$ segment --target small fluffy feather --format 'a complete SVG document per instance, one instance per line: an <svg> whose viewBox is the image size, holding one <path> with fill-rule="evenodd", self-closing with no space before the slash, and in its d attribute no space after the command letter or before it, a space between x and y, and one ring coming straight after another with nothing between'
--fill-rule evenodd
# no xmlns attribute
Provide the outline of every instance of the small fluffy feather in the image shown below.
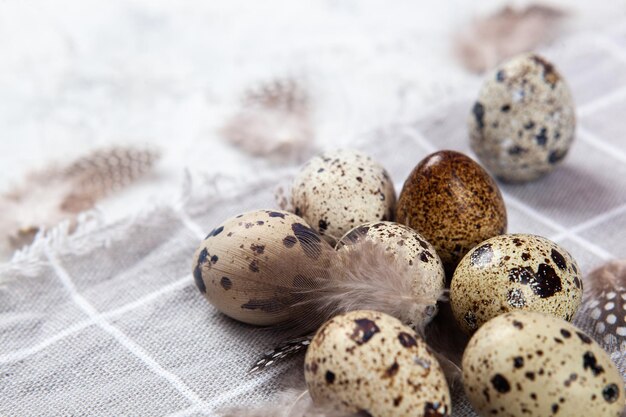
<svg viewBox="0 0 626 417"><path fill-rule="evenodd" d="M221 131L224 137L235 146L252 155L266 157L277 160L298 162L309 156L312 151L313 135L312 124L310 119L309 96L303 87L293 78L271 80L245 92L238 112L226 122Z"/></svg>
<svg viewBox="0 0 626 417"><path fill-rule="evenodd" d="M510 7L506 7L494 14L475 21L467 28L456 35L455 40L455 51L463 64L468 70L479 73L487 70L495 66L503 60L519 53L531 50L554 36L558 29L560 21L567 15L563 10L540 4L534 4L520 10L516 10Z"/></svg>
<svg viewBox="0 0 626 417"><path fill-rule="evenodd" d="M413 290L414 273L405 263L397 261L393 254L386 250L385 246L368 240L364 240L356 244L345 246L339 251L334 251L330 279L318 279L311 301L306 302L315 305L317 310L327 319L344 312L356 310L371 310L386 313L413 327L418 333L423 334L424 327L432 318L436 312L437 301L442 298L443 292L439 291L417 295Z"/></svg>
<svg viewBox="0 0 626 417"><path fill-rule="evenodd" d="M69 219L74 222L76 214L94 207L97 201L108 194L124 187L149 171L159 156L158 152L150 149L126 147L114 147L95 151L64 166L52 166L40 171L34 172L27 176L23 183L11 191L0 196L0 256L7 255L14 250L30 243L40 230L56 225L62 220Z"/></svg>

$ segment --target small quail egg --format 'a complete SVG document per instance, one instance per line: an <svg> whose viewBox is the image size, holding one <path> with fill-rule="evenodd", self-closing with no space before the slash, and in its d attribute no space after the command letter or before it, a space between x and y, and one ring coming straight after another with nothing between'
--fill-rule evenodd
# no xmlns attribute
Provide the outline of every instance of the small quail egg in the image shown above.
<svg viewBox="0 0 626 417"><path fill-rule="evenodd" d="M523 234L510 234L493 237L476 246L462 259L454 273L450 290L451 306L455 317L460 326L469 332L473 332L485 322L498 315L514 310L528 310L552 314L566 320L571 320L581 304L583 290L577 263L567 251L548 239L538 236Z"/></svg>
<svg viewBox="0 0 626 417"><path fill-rule="evenodd" d="M606 417L619 417L624 409L624 389L622 377L609 357L595 341L571 324L557 317L536 312L516 311L494 318L481 327L472 337L464 353L462 363L465 392L474 409L482 416L525 417L529 416Z"/></svg>
<svg viewBox="0 0 626 417"><path fill-rule="evenodd" d="M343 236L337 244L338 251L346 245L350 245L360 242L364 239L385 245L386 249L392 253L396 259L405 262L410 270L414 272L413 288L415 295L437 294L445 289L445 275L442 263L434 247L419 234L409 227L393 222L370 222L356 227Z"/></svg>
<svg viewBox="0 0 626 417"><path fill-rule="evenodd" d="M332 252L331 247L299 217L291 213L275 210L258 210L233 217L211 231L195 252L193 264L193 274L197 287L218 310L233 318L250 324L265 325L281 323L296 313L291 307L297 294L291 293L284 288L300 287L306 282L305 273L322 266L324 260L322 255L325 245Z"/></svg>
<svg viewBox="0 0 626 417"><path fill-rule="evenodd" d="M332 407L342 412L360 412L373 417L432 416L449 417L451 412L451 398L444 374L434 355L413 330L391 316L373 311L353 311L336 317L327 322L320 328L309 346L305 360L305 377L310 394L316 404Z"/></svg>
<svg viewBox="0 0 626 417"><path fill-rule="evenodd" d="M569 89L562 77L550 62L535 54L523 54L504 63L494 71L484 83L469 119L469 128L472 148L482 163L497 177L508 182L522 182L536 179L549 172L566 156L574 137L575 127L575 113L573 100Z"/></svg>
<svg viewBox="0 0 626 417"><path fill-rule="evenodd" d="M369 157L360 152L352 150L337 150L315 157L308 161L293 181L292 192L292 202L296 214L301 216L328 241L333 243L353 227L366 222L382 220L392 220L396 200L393 183L385 169Z"/></svg>
<svg viewBox="0 0 626 417"><path fill-rule="evenodd" d="M400 195L397 207L397 221L414 229L428 240L436 249L443 263L447 274L451 276L460 259L475 245L493 236L506 233L507 217L505 205L497 184L481 166L464 154L453 151L439 151L424 158L413 170L405 182Z"/></svg>

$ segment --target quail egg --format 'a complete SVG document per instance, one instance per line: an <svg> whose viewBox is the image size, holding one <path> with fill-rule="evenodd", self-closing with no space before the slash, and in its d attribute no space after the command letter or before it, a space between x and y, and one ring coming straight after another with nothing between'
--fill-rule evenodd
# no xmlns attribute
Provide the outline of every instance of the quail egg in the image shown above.
<svg viewBox="0 0 626 417"><path fill-rule="evenodd" d="M307 351L305 361L305 380L314 403L345 412L361 412L372 417L435 416L447 417L451 415L451 398L443 371L434 355L413 330L396 319L385 314L372 311L353 311L333 318L318 330Z"/></svg>
<svg viewBox="0 0 626 417"><path fill-rule="evenodd" d="M473 407L481 416L532 417L564 416L571 417L619 417L624 409L624 384L620 373L600 346L587 335L571 324L557 317L536 312L516 311L494 318L481 327L472 337L464 353L462 363L464 389Z"/></svg>
<svg viewBox="0 0 626 417"><path fill-rule="evenodd" d="M292 203L296 214L302 217L328 241L333 243L351 229L363 223L382 220L392 220L396 201L393 183L386 170L379 164L363 153L348 149L327 152L308 161L293 181L292 192Z"/></svg>
<svg viewBox="0 0 626 417"><path fill-rule="evenodd" d="M509 182L523 182L536 179L553 170L565 157L573 141L575 129L575 110L571 93L562 76L548 60L536 54L523 54L504 63L489 76L481 88L478 99L473 106L469 121L471 147L481 161L496 177Z"/></svg>
<svg viewBox="0 0 626 417"><path fill-rule="evenodd" d="M567 251L552 241L539 236L523 234L508 234L494 237L479 244L462 259L454 273L450 290L450 298L452 310L457 321L467 332L473 332L485 322L498 315L514 310L528 310L552 314L566 320L571 320L581 304L583 290L577 263Z"/></svg>
<svg viewBox="0 0 626 417"><path fill-rule="evenodd" d="M482 167L464 154L453 151L439 151L424 158L413 170L405 182L400 195L396 211L397 221L414 229L435 247L443 263L447 274L451 276L460 259L474 246L484 240L496 235L506 233L507 219L506 208L497 184Z"/></svg>
<svg viewBox="0 0 626 417"><path fill-rule="evenodd" d="M249 324L268 325L280 323L297 313L291 306L298 303L294 298L302 295L285 289L304 287L307 281L307 275L319 268L324 268L323 250L333 251L331 247L299 217L291 213L275 210L257 210L233 217L211 231L195 252L193 263L193 274L197 287L210 303L223 313L235 319Z"/></svg>

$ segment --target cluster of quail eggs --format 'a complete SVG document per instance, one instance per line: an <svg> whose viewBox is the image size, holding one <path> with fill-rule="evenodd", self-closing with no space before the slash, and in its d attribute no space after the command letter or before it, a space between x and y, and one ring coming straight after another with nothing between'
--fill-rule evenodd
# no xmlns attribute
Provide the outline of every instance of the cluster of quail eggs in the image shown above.
<svg viewBox="0 0 626 417"><path fill-rule="evenodd" d="M606 353L594 340L569 323L580 306L583 288L579 265L565 249L543 237L525 234L507 234L507 212L498 185L483 167L466 155L453 151L438 151L421 160L407 178L397 198L390 175L378 162L356 150L329 151L307 162L292 182L292 211L256 210L230 218L209 233L194 255L193 272L197 287L219 311L237 320L254 325L278 325L303 313L294 302L307 294L294 292L292 288L307 288L306 271L323 270L327 265L326 255L365 240L381 245L412 272L412 293L449 288L449 303L459 328L471 336L462 359L463 383L467 397L480 416L620 416L625 398L622 377ZM375 416L451 416L451 394L437 355L415 330L388 314L366 310L356 310L333 317L318 329L308 348L305 360L305 378L313 402L344 412ZM504 64L487 80L471 113L470 132L472 147L487 169L504 181L528 181L549 172L565 155L574 135L573 103L567 86L551 64L537 55L523 55Z"/></svg>

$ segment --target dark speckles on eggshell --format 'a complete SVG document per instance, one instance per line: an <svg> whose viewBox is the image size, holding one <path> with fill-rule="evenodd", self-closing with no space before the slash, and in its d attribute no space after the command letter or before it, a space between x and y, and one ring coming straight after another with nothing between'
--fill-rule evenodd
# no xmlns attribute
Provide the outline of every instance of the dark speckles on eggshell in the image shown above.
<svg viewBox="0 0 626 417"><path fill-rule="evenodd" d="M232 281L227 277L222 277L220 281L220 284L224 290L230 290L232 287Z"/></svg>
<svg viewBox="0 0 626 417"><path fill-rule="evenodd" d="M417 345L417 341L416 340L413 336L408 333L404 332L400 332L398 335L398 341L399 339L401 345L406 348L410 348L415 346Z"/></svg>
<svg viewBox="0 0 626 417"><path fill-rule="evenodd" d="M286 214L284 213L273 211L268 211L268 213L269 217L274 218L278 217L284 219Z"/></svg>
<svg viewBox="0 0 626 417"><path fill-rule="evenodd" d="M352 335L350 337L357 345L361 345L367 343L374 335L380 331L380 330L376 324L375 321L364 318L354 320L356 326L354 327Z"/></svg>
<svg viewBox="0 0 626 417"><path fill-rule="evenodd" d="M201 293L206 293L206 287L203 280L202 275L202 267L206 262L207 258L209 255L207 249L203 248L199 253L197 262L194 268L194 280L196 285Z"/></svg>
<svg viewBox="0 0 626 417"><path fill-rule="evenodd" d="M500 374L495 374L491 380L492 385L495 390L500 393L503 394L510 392L511 388L509 382L504 376Z"/></svg>
<svg viewBox="0 0 626 417"><path fill-rule="evenodd" d="M602 394L605 401L609 403L613 403L618 400L620 392L618 387L616 384L612 383L612 384L607 385L603 390Z"/></svg>
<svg viewBox="0 0 626 417"><path fill-rule="evenodd" d="M219 235L223 230L224 229L223 225L212 230L205 238L205 240L211 237Z"/></svg>
<svg viewBox="0 0 626 417"><path fill-rule="evenodd" d="M484 116L485 112L484 107L480 102L476 102L473 107L472 111L476 120L477 125L480 129L484 128Z"/></svg>
<svg viewBox="0 0 626 417"><path fill-rule="evenodd" d="M535 137L535 139L536 143L540 146L545 146L548 140L547 134L547 130L544 126Z"/></svg>
<svg viewBox="0 0 626 417"><path fill-rule="evenodd" d="M438 402L428 402L424 405L423 416L426 417L449 417L447 406Z"/></svg>
<svg viewBox="0 0 626 417"><path fill-rule="evenodd" d="M541 56L537 55L532 55L531 59L541 66L543 69L543 76L544 80L554 88L556 84L560 79L560 75L556 71L553 65Z"/></svg>
<svg viewBox="0 0 626 417"><path fill-rule="evenodd" d="M286 236L283 240L283 245L287 248L292 248L297 242L297 240L295 236L291 236L290 234L290 236Z"/></svg>
<svg viewBox="0 0 626 417"><path fill-rule="evenodd" d="M259 271L258 260L255 259L251 261L249 265L249 269L251 272L258 273Z"/></svg>
<svg viewBox="0 0 626 417"><path fill-rule="evenodd" d="M579 331L576 332L576 333L579 339L585 344L590 344L592 343L592 339L590 337L583 333Z"/></svg>
<svg viewBox="0 0 626 417"><path fill-rule="evenodd" d="M559 162L563 159L564 159L567 154L567 150L563 151L558 150L560 151L554 151L549 153L548 159L549 163L554 164L558 163Z"/></svg>
<svg viewBox="0 0 626 417"><path fill-rule="evenodd" d="M489 264L493 257L493 252L491 244L484 244L473 250L470 257L470 262L475 266L479 267L483 267Z"/></svg>
<svg viewBox="0 0 626 417"><path fill-rule="evenodd" d="M604 368L598 364L597 359L593 352L587 350L583 356L583 368L592 372L593 376L597 376L604 373Z"/></svg>
<svg viewBox="0 0 626 417"><path fill-rule="evenodd" d="M558 268L562 270L566 270L567 268L567 263L564 257L560 252L553 248L552 250L551 248L551 257L554 262Z"/></svg>
<svg viewBox="0 0 626 417"><path fill-rule="evenodd" d="M313 259L318 259L321 254L322 250L321 243L322 242L321 238L317 232L309 227L303 224L299 223L295 223L291 226L297 240L300 244L306 255Z"/></svg>
<svg viewBox="0 0 626 417"><path fill-rule="evenodd" d="M395 360L394 363L386 369L384 373L383 378L391 378L395 376L398 372L399 368L399 364Z"/></svg>
<svg viewBox="0 0 626 417"><path fill-rule="evenodd" d="M260 255L264 253L265 249L265 245L257 244L253 243L250 247L251 251L257 255Z"/></svg>
<svg viewBox="0 0 626 417"><path fill-rule="evenodd" d="M336 376L332 371L328 370L325 374L325 379L327 384L333 384L335 381Z"/></svg>

